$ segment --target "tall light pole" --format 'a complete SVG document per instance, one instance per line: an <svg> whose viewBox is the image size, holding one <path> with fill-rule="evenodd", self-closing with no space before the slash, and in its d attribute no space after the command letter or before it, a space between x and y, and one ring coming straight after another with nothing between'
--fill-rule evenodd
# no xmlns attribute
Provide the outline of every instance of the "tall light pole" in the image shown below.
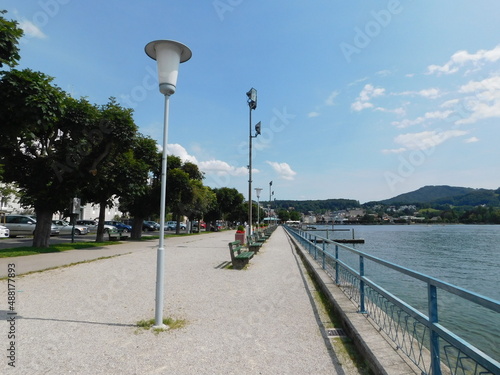
<svg viewBox="0 0 500 375"><path fill-rule="evenodd" d="M167 170L167 150L168 128L169 96L175 93L178 74L179 64L188 60L192 57L192 52L188 47L181 43L169 40L157 40L147 44L145 48L146 54L151 58L157 61L158 74L159 80L159 90L165 97L163 138L161 188L160 219L160 223L159 244L157 252L157 267L156 290L155 317L155 328L168 328L163 322L164 290L164 238L165 216L166 194Z"/></svg>
<svg viewBox="0 0 500 375"><path fill-rule="evenodd" d="M248 213L249 233L251 236L252 232L252 170L252 138L256 137L260 134L261 128L261 123L259 122L255 127L256 134L253 137L252 133L252 110L255 110L257 106L257 91L252 87L246 94L248 98L247 102L249 106L249 167L249 178L248 209Z"/></svg>
<svg viewBox="0 0 500 375"><path fill-rule="evenodd" d="M270 181L269 186L269 223L267 224L271 225L271 202L272 196L271 191L272 183L274 182Z"/></svg>
<svg viewBox="0 0 500 375"><path fill-rule="evenodd" d="M260 194L263 189L261 188L255 188L257 199L258 204L257 207L258 216L257 225L257 231L259 231L260 227Z"/></svg>

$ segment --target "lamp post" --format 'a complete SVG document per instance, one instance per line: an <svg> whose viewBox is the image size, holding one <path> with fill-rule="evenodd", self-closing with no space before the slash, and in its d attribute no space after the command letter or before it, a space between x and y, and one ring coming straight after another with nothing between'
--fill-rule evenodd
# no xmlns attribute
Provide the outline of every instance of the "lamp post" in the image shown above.
<svg viewBox="0 0 500 375"><path fill-rule="evenodd" d="M271 219L271 202L272 196L271 191L272 183L274 182L270 181L269 186L269 211L268 209L269 215L269 223L267 224L271 225L272 224Z"/></svg>
<svg viewBox="0 0 500 375"><path fill-rule="evenodd" d="M249 167L249 183L248 212L249 234L252 235L252 182L252 138L256 137L260 134L261 128L261 123L259 122L255 127L256 134L253 137L252 133L252 110L255 110L257 106L257 91L252 87L246 94L248 98L249 112Z"/></svg>
<svg viewBox="0 0 500 375"><path fill-rule="evenodd" d="M260 227L260 194L263 189L261 188L255 188L258 203L257 208L258 215L257 226L257 231L259 231Z"/></svg>
<svg viewBox="0 0 500 375"><path fill-rule="evenodd" d="M148 56L157 62L159 82L159 90L165 97L163 139L161 185L160 222L159 244L157 252L157 267L156 290L155 317L155 328L168 328L163 322L164 286L164 236L165 216L166 194L167 170L167 150L168 128L169 100L170 95L175 93L178 74L179 64L188 60L192 57L192 52L188 47L181 43L169 40L158 40L148 43L145 47L145 51Z"/></svg>

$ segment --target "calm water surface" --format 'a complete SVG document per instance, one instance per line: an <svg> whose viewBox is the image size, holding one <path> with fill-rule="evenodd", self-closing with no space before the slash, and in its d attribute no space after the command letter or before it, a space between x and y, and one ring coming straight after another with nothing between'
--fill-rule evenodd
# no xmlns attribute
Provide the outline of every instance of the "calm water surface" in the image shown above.
<svg viewBox="0 0 500 375"><path fill-rule="evenodd" d="M486 225L430 225L353 226L339 225L334 229L353 229L355 237L365 239L365 244L348 245L360 250L388 261L493 299L500 300L500 226ZM438 291L439 317L441 323L497 360L500 360L500 315L482 308L442 291ZM366 276L423 312L427 315L427 291L426 284L409 278L401 274L382 267L372 262L366 262L365 267ZM352 238L352 232L330 231L327 238ZM357 268L358 257L348 256L346 252L341 252L341 260L344 255L348 262ZM319 235L326 237L326 231L314 231ZM319 228L333 228L330 226L317 226Z"/></svg>

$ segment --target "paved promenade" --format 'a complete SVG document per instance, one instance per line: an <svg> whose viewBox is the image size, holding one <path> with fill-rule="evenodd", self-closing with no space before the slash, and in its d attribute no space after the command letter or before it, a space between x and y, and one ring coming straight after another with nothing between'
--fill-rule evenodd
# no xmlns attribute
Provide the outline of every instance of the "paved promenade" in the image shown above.
<svg viewBox="0 0 500 375"><path fill-rule="evenodd" d="M157 334L136 328L137 321L154 318L157 241L129 242L97 250L78 250L57 254L48 254L0 260L1 274L5 274L8 262L15 264L17 274L105 256L123 254L116 257L15 277L15 306L17 314L14 325L8 321L8 281L0 281L0 369L1 374L292 374L354 374L333 348L330 340L326 337L320 315L314 302L313 291L301 263L282 228L278 228L245 270L225 269L230 260L227 243L234 239L234 231L170 238L166 239L165 294L165 317L186 320L185 327ZM8 365L10 342L14 341L15 369ZM15 339L7 338L14 326Z"/></svg>

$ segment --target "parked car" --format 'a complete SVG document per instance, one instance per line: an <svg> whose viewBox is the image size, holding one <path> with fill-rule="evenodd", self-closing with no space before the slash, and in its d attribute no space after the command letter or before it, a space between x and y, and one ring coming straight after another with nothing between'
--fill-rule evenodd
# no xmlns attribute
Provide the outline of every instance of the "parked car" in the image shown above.
<svg viewBox="0 0 500 375"><path fill-rule="evenodd" d="M52 222L56 227L59 231L60 234L72 234L73 226L74 225L72 225L66 221L62 220L53 220ZM84 235L88 233L89 233L89 228L85 226L76 224L74 227L75 229L75 234L80 235Z"/></svg>
<svg viewBox="0 0 500 375"><path fill-rule="evenodd" d="M0 238L6 238L10 236L10 232L8 228L2 225L0 225Z"/></svg>
<svg viewBox="0 0 500 375"><path fill-rule="evenodd" d="M76 224L81 225L88 227L90 233L91 232L97 232L97 228L98 222L95 220L78 220L77 219ZM104 224L104 233L116 232L119 230L116 226Z"/></svg>
<svg viewBox="0 0 500 375"><path fill-rule="evenodd" d="M205 229L206 227L206 223L202 221L201 223L198 223L198 221L194 221L192 225L194 229L195 228L199 228L197 227L200 226L200 228Z"/></svg>
<svg viewBox="0 0 500 375"><path fill-rule="evenodd" d="M115 226L120 231L125 233L130 232L131 232L132 228L131 226L118 221L105 221L105 224L108 225Z"/></svg>
<svg viewBox="0 0 500 375"><path fill-rule="evenodd" d="M177 221L167 221L166 226L165 224L165 229L168 230L176 230L177 225ZM185 224L181 222L179 225L181 230L185 230L186 229L186 225Z"/></svg>
<svg viewBox="0 0 500 375"><path fill-rule="evenodd" d="M12 238L20 235L33 235L35 230L36 224L36 218L28 215L5 215L5 221L2 225L8 228L10 233L9 234ZM53 225L51 227L51 236L59 235L59 230Z"/></svg>
<svg viewBox="0 0 500 375"><path fill-rule="evenodd" d="M159 230L160 226L161 225L153 221L144 221L143 224L143 231L155 231Z"/></svg>

